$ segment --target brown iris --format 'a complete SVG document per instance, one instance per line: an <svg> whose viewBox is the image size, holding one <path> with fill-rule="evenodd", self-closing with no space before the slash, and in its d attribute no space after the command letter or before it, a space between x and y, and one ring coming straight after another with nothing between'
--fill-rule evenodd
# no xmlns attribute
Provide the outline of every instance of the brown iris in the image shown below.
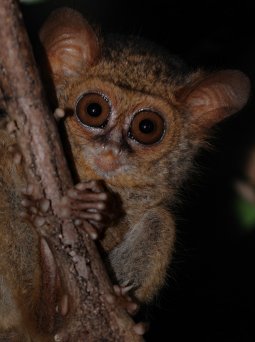
<svg viewBox="0 0 255 342"><path fill-rule="evenodd" d="M156 112L149 110L142 110L137 113L134 117L131 124L130 131L130 136L137 141L142 144L148 145L153 144L159 141L162 137L164 133L165 129L165 124L163 118Z"/></svg>
<svg viewBox="0 0 255 342"><path fill-rule="evenodd" d="M111 111L110 104L108 100L105 96L98 93L86 93L80 97L76 105L76 114L81 123L87 126L99 128L103 128L106 124L108 120L108 117Z"/></svg>

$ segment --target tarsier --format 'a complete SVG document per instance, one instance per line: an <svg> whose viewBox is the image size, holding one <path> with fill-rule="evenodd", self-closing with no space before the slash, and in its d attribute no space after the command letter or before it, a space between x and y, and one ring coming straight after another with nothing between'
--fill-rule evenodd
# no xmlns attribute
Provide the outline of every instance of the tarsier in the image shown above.
<svg viewBox="0 0 255 342"><path fill-rule="evenodd" d="M166 271L173 253L175 238L175 225L173 216L169 210L169 205L174 202L179 186L189 173L194 155L205 140L211 127L226 117L240 110L247 102L250 86L248 78L238 70L224 70L211 73L200 69L195 71L191 70L182 62L154 44L134 37L99 36L78 12L65 8L53 12L40 30L40 37L47 59L47 72L53 83L59 107L65 111L64 124L68 141L68 154L72 161L78 184L62 200L63 214L72 217L93 239L97 239L113 281L121 286L130 286L132 295L138 302L149 302L165 282ZM40 300L40 262L38 254L38 238L30 223L20 219L21 201L18 189L25 185L23 165L13 163L12 140L2 124L0 132L0 216L0 331L19 332L26 342L30 326L26 322L27 312L35 310ZM23 309L23 303L27 303L27 309Z"/></svg>

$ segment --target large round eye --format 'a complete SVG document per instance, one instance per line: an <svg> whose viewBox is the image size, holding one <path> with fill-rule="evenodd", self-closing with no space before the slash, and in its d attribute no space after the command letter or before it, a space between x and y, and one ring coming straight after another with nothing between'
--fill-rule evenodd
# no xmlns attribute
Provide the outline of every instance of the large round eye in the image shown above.
<svg viewBox="0 0 255 342"><path fill-rule="evenodd" d="M142 144L147 144L145 145L153 144L159 141L162 137L164 133L165 129L165 124L163 118L157 113L153 111L149 110L142 110L135 115L132 121L129 133L131 137L137 141Z"/></svg>
<svg viewBox="0 0 255 342"><path fill-rule="evenodd" d="M111 109L109 101L105 96L98 93L86 93L80 97L76 105L75 111L78 118L82 124L92 127L102 128L106 125Z"/></svg>

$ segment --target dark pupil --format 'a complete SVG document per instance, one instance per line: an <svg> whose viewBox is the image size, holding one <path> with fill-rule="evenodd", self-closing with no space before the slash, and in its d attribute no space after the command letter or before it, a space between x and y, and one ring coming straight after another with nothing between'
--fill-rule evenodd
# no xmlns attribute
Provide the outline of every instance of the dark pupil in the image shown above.
<svg viewBox="0 0 255 342"><path fill-rule="evenodd" d="M87 106L87 111L88 115L93 116L91 117L96 117L100 116L100 115L102 112L102 108L100 104L96 103L92 103Z"/></svg>
<svg viewBox="0 0 255 342"><path fill-rule="evenodd" d="M139 125L139 128L142 133L148 134L153 132L155 127L154 123L150 120L149 119L145 119L141 121Z"/></svg>

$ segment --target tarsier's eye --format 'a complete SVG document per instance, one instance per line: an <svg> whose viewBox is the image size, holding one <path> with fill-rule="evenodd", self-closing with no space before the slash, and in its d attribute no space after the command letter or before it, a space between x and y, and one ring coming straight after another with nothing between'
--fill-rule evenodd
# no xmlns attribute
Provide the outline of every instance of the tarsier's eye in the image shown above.
<svg viewBox="0 0 255 342"><path fill-rule="evenodd" d="M80 122L87 126L99 128L103 128L106 124L108 120L108 117L111 111L111 107L109 101L106 96L98 93L85 93L78 99L75 110L77 116Z"/></svg>
<svg viewBox="0 0 255 342"><path fill-rule="evenodd" d="M164 133L165 129L165 124L163 118L157 113L153 111L149 110L142 110L137 113L134 117L132 121L129 133L131 138L135 139L137 141L142 144L147 144L145 145L153 144L159 141L162 137Z"/></svg>

